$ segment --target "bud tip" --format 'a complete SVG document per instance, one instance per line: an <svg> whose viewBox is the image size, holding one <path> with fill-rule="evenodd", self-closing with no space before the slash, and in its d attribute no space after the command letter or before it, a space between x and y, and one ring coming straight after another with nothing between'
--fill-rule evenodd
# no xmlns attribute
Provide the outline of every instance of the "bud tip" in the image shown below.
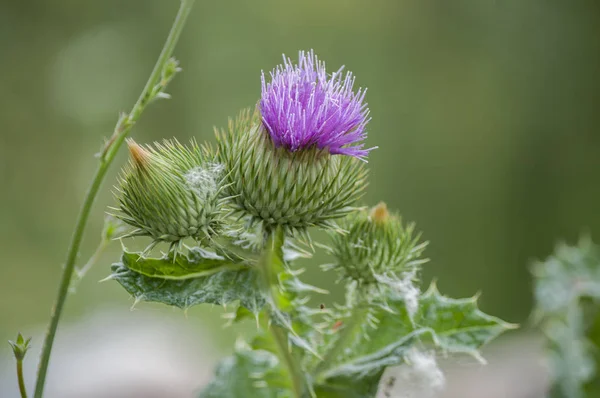
<svg viewBox="0 0 600 398"><path fill-rule="evenodd" d="M377 223L385 223L390 216L389 210L388 212L387 205L383 202L381 202L375 206L371 211L371 218Z"/></svg>
<svg viewBox="0 0 600 398"><path fill-rule="evenodd" d="M148 151L138 144L132 139L127 139L127 143L131 159L136 166L144 167L147 164L150 157L150 153Z"/></svg>

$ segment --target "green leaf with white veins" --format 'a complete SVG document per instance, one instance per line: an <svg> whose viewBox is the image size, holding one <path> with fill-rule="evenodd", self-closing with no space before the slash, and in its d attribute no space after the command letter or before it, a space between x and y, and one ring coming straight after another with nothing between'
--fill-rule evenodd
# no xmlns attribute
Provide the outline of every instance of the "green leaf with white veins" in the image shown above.
<svg viewBox="0 0 600 398"><path fill-rule="evenodd" d="M378 373L388 366L397 365L404 362L404 356L410 348L422 343L429 343L439 350L446 352L471 354L479 358L478 349L485 344L505 331L515 326L481 312L478 308L476 298L460 299L453 299L442 296L433 284L428 291L420 296L417 309L413 316L409 316L404 300L400 297L388 297L386 306L354 310L354 318L341 319L342 327L330 335L331 339L324 354L328 366L318 366L317 377L321 381L335 377L353 375L364 377ZM343 341L342 346L338 340Z"/></svg>
<svg viewBox="0 0 600 398"><path fill-rule="evenodd" d="M109 278L118 281L136 300L158 302L181 308L188 308L195 305L204 303L224 305L237 301L252 313L257 314L264 305L264 299L261 294L259 286L258 273L250 266L242 264L234 264L213 254L208 255L206 251L197 248L191 250L187 256L179 255L174 264L172 258L143 258L137 253L125 252L122 257L122 261L112 265L112 273Z"/></svg>
<svg viewBox="0 0 600 398"><path fill-rule="evenodd" d="M200 247L195 247L190 249L187 255L177 255L173 260L172 255L159 258L147 258L138 253L124 251L122 258L123 265L132 270L143 275L155 278L170 279L189 279L207 276L223 271L232 270L232 271L248 269L248 265L243 263L236 263L229 259L212 251L207 250Z"/></svg>

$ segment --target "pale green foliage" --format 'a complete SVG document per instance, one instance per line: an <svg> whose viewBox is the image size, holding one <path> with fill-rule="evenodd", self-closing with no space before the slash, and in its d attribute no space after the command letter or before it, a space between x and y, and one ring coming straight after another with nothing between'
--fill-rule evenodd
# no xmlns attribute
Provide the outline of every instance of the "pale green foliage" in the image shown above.
<svg viewBox="0 0 600 398"><path fill-rule="evenodd" d="M593 244L589 238L582 238L577 246L559 245L554 254L544 262L536 263L533 268L536 304L534 315L548 339L549 361L552 373L553 385L550 396L554 398L582 398L600 395L600 247Z"/></svg>
<svg viewBox="0 0 600 398"><path fill-rule="evenodd" d="M366 187L366 169L361 161L352 157L331 155L325 150L313 149L291 152L282 147L276 148L261 124L259 115L245 110L235 121L231 120L227 129L217 134L219 150L218 158L227 171L228 194L234 198L234 206L241 214L250 215L252 220L270 226L283 226L289 230L303 230L311 226L330 226L332 220L346 215L352 211L354 202L361 197Z"/></svg>

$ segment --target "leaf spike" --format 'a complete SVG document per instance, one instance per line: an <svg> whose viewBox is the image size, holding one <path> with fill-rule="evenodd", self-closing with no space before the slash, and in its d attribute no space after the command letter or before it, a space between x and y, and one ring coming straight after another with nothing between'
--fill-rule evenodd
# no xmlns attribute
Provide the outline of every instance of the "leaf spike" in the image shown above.
<svg viewBox="0 0 600 398"><path fill-rule="evenodd" d="M134 303L131 305L130 310L130 311L134 311L136 306L143 300L143 295L139 296L135 296L134 299Z"/></svg>
<svg viewBox="0 0 600 398"><path fill-rule="evenodd" d="M98 283L101 283L106 282L112 280L116 278L115 274L111 274L106 277L98 281Z"/></svg>

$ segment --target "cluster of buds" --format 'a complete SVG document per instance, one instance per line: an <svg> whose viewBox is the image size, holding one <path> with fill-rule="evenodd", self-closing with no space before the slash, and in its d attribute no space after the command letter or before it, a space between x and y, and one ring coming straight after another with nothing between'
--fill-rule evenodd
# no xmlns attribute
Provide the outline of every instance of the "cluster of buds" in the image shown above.
<svg viewBox="0 0 600 398"><path fill-rule="evenodd" d="M135 228L129 236L143 235L153 237L153 243L166 242L176 245L186 238L192 238L202 243L209 243L215 235L226 233L227 225L235 212L252 224L259 224L266 228L282 227L287 233L304 232L310 226L333 227L338 220L345 233L339 234L340 228L332 229L332 244L330 251L336 261L326 267L337 270L341 277L362 286L391 285L411 276L423 260L419 257L425 246L413 235L414 225L403 226L399 217L390 214L383 203L368 211L353 207L366 188L366 172L364 159L370 151L363 148L369 111L364 101L365 91L352 89L354 79L350 73L343 74L341 69L328 76L324 65L313 53L300 52L298 65L284 58L284 64L272 71L270 82L262 75L262 96L255 111L243 111L236 120L231 120L227 129L217 132L218 148L215 152L194 143L187 147L171 140L145 148L129 140L131 162L122 174L119 188L120 218Z"/></svg>
<svg viewBox="0 0 600 398"><path fill-rule="evenodd" d="M119 189L120 219L136 228L130 235L150 235L155 243L166 241L174 244L188 237L202 241L217 233L228 214L237 213L252 224L260 224L267 228L281 227L289 233L303 232L310 226L331 227L333 221L350 213L366 187L365 158L370 150L364 148L369 111L364 100L365 90L353 91L354 78L351 73L343 73L342 69L328 76L324 65L312 52L300 52L297 65L284 57L284 64L272 71L269 82L262 74L262 96L255 112L245 111L223 131L217 133L218 150L215 156L194 144L189 148L172 141L146 148L129 141L131 164L123 173Z"/></svg>
<svg viewBox="0 0 600 398"><path fill-rule="evenodd" d="M249 244L256 250L264 244L260 231L281 231L289 236L297 234L307 237L307 229L314 226L328 229L332 240L329 252L335 261L322 267L337 271L340 279L347 282L349 302L365 300L386 307L387 292L403 298L411 318L417 310L420 291L414 283L420 265L426 261L420 257L427 243L420 243L412 224L406 225L382 203L369 210L354 206L367 186L365 160L370 150L364 148L369 111L364 101L365 90L353 91L354 77L341 69L328 76L324 64L312 53L300 52L297 65L284 57L284 63L272 71L269 80L262 74L262 94L255 111L245 110L224 129L216 131L217 151L193 143L187 147L173 140L144 147L129 140L130 165L123 171L118 189L119 218L135 228L128 236L150 236L153 240L148 249L160 242L169 242L176 255L184 239L193 238L202 246ZM246 229L235 228L241 219L248 223Z"/></svg>

